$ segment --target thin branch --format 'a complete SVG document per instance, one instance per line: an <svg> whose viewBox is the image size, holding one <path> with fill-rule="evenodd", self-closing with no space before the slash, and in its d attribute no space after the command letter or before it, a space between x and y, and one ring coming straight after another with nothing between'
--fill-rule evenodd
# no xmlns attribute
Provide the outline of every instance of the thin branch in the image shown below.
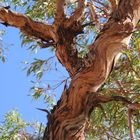
<svg viewBox="0 0 140 140"><path fill-rule="evenodd" d="M105 103L113 101L119 101L123 103L125 104L123 105L126 105L129 109L133 110L140 109L140 104L138 103L133 103L129 100L126 98L122 96L109 96L101 95L97 92L98 93L90 93L87 98L86 103L87 105L91 104L89 105L93 104L94 106L98 106L98 104L103 103Z"/></svg>
<svg viewBox="0 0 140 140"><path fill-rule="evenodd" d="M132 112L133 110L132 109L128 109L128 126L129 130L130 140L134 140L134 133L133 120Z"/></svg>
<svg viewBox="0 0 140 140"><path fill-rule="evenodd" d="M23 14L20 14L12 11L3 7L0 7L0 19L1 23L7 26L12 26L18 28L23 32L30 36L38 38L44 41L53 40L54 40L56 43L57 39L55 32L54 27L50 25L47 25L47 24L35 21L34 21L30 18Z"/></svg>
<svg viewBox="0 0 140 140"><path fill-rule="evenodd" d="M101 16L102 15L104 15L105 17L109 17L110 15L107 9L108 8L102 7L98 7L100 6L95 5L96 9L98 9L104 13L102 14L97 14ZM107 16L105 16L105 15L106 15Z"/></svg>
<svg viewBox="0 0 140 140"><path fill-rule="evenodd" d="M47 109L37 108L36 109L44 112L48 114L49 115L51 115L49 111Z"/></svg>
<svg viewBox="0 0 140 140"><path fill-rule="evenodd" d="M82 25L83 28L87 26L95 26L96 25L95 21L91 21L91 22L86 23Z"/></svg>
<svg viewBox="0 0 140 140"><path fill-rule="evenodd" d="M47 48L51 46L55 46L54 47L56 46L56 42L50 41L52 42L44 41L46 42L42 41L40 42L38 42L38 43L41 49L42 48Z"/></svg>
<svg viewBox="0 0 140 140"><path fill-rule="evenodd" d="M41 123L39 128L38 139L39 140L40 140L42 127L42 123Z"/></svg>
<svg viewBox="0 0 140 140"><path fill-rule="evenodd" d="M96 9L94 5L90 2L87 2L87 7L89 7L90 11L90 15L91 21L94 21L98 23L99 21L96 11Z"/></svg>
<svg viewBox="0 0 140 140"><path fill-rule="evenodd" d="M97 5L99 5L106 8L107 10L109 8L107 3L106 5L105 3L100 1L101 0L92 0L97 3L99 4Z"/></svg>
<svg viewBox="0 0 140 140"><path fill-rule="evenodd" d="M85 0L78 0L78 7L73 14L67 21L65 24L65 27L70 27L82 17L85 6Z"/></svg>

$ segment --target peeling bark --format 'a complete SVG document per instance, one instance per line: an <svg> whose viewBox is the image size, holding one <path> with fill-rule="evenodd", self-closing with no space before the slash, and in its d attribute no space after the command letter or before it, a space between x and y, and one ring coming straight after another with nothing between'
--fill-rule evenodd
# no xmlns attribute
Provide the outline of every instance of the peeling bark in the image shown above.
<svg viewBox="0 0 140 140"><path fill-rule="evenodd" d="M10 26L13 26L20 29L23 32L30 36L31 36L41 39L45 41L52 40L57 41L57 37L53 26L51 25L47 25L47 24L35 21L34 21L30 18L22 14L17 13L10 10L3 8L5 7L0 7L0 18L1 22L2 22Z"/></svg>
<svg viewBox="0 0 140 140"><path fill-rule="evenodd" d="M70 76L72 77L85 66L81 58L78 58L78 53L76 47L75 49L75 45L70 46L70 44L66 44L64 45L58 45L56 51L56 55L61 64L66 68Z"/></svg>
<svg viewBox="0 0 140 140"><path fill-rule="evenodd" d="M122 0L119 5L118 10L120 10L115 12L104 27L100 34L95 41L93 45L95 47L89 52L95 54L95 58L89 67L84 68L81 72L79 72L73 77L69 88L65 89L60 100L58 104L52 111L52 118L51 116L52 122L47 126L46 132L44 136L44 140L85 140L85 135L84 131L90 115L91 110L99 104L102 99L106 100L107 97L101 98L102 97L97 98L96 96L90 96L91 94L96 95L96 93L105 81L109 75L112 67L115 56L122 50L126 48L129 43L132 33L140 17L140 2L137 0ZM125 7L128 7L124 10L121 10Z"/></svg>
<svg viewBox="0 0 140 140"><path fill-rule="evenodd" d="M54 25L47 25L43 23L33 21L28 17L24 15L13 12L4 8L0 8L0 20L7 24L18 28L29 35L37 37L42 39L46 41L50 40L54 40L57 44L56 55L61 63L65 66L69 73L72 79L69 88L64 90L62 94L61 98L58 103L48 116L48 125L44 134L43 140L85 140L85 128L92 110L101 103L105 103L114 100L113 98L98 95L97 91L99 91L99 89L108 77L112 69L114 59L119 52L127 47L131 38L132 33L137 23L140 18L140 0L120 0L118 7L112 14L112 15L96 39L90 51L87 56L90 61L86 66L86 59L79 59L77 55L77 51L73 43L73 38L77 35L82 32L82 28L79 23L77 27L78 20L81 16L84 9L84 1L79 0L79 4L78 8L70 18L65 19L64 10L64 0L57 0L57 12L60 11L60 15L56 14L56 21ZM59 10L59 6L60 8L62 11Z"/></svg>

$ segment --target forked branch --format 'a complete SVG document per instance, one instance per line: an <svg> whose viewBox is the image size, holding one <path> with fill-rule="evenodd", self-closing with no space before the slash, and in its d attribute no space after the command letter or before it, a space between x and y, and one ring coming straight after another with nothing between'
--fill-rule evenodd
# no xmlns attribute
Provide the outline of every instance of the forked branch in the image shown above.
<svg viewBox="0 0 140 140"><path fill-rule="evenodd" d="M34 21L30 18L27 16L23 14L17 13L3 7L0 7L0 20L2 24L15 27L19 29L27 35L33 37L38 38L36 39L41 39L43 43L40 47L45 48L49 46L58 44L56 53L58 58L63 65L64 65L71 75L75 74L77 70L80 67L79 64L77 69L77 64L81 62L79 58L78 60L77 52L76 48L70 43L64 41L63 44L64 42L63 46L60 42L61 42L61 39L65 40L65 36L66 37L72 40L73 39L75 35L73 30L71 31L63 28L59 28L59 24L61 25L61 18L63 19L64 14L64 10L62 5L64 5L64 0L58 0L57 3L57 12L61 11L56 16L56 22L59 23L58 25L56 24L52 25L48 25L44 23L36 21ZM58 27L59 29L59 30L57 29ZM69 37L68 35L69 33Z"/></svg>

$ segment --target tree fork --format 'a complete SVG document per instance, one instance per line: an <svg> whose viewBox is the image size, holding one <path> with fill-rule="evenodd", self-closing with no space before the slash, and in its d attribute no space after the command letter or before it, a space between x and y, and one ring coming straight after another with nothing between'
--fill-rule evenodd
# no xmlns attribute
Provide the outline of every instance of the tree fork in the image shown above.
<svg viewBox="0 0 140 140"><path fill-rule="evenodd" d="M59 37L58 42L56 49L56 55L61 64L66 68L69 73L70 77L73 77L80 69L84 67L84 64L81 58L78 57L78 52L76 46L76 45L73 40L74 40L74 39L78 34L83 33L83 27L79 22L75 22L70 29L70 27L65 27L62 23L58 28L57 33Z"/></svg>
<svg viewBox="0 0 140 140"><path fill-rule="evenodd" d="M110 101L110 99L106 100L107 97L102 98L100 95L97 99L95 95L93 98L88 98L91 92L94 96L99 89L105 81L109 75L113 64L113 61L116 55L128 45L133 31L140 17L140 2L137 0L122 0L119 5L118 8L119 11L115 11L115 12L106 24L103 29L101 33L98 37L94 43L94 47L90 54L93 50L95 54L95 58L93 62L90 67L85 68L72 77L71 83L69 88L64 90L61 98L55 109L52 110L52 120L48 122L48 130L44 136L43 140L85 140L85 133L84 131L90 115L91 110L97 106L100 100L104 100L103 104L107 101ZM128 8L123 10L123 6Z"/></svg>

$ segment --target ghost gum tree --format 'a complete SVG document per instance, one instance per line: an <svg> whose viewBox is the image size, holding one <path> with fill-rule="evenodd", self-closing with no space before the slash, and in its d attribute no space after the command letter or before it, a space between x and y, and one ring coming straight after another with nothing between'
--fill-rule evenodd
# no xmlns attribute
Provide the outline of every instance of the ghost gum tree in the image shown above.
<svg viewBox="0 0 140 140"><path fill-rule="evenodd" d="M113 102L121 102L126 105L129 111L128 121L129 123L130 138L134 140L134 135L132 123L132 110L136 110L140 108L139 102L131 102L125 94L120 93L114 96L103 94L101 91L102 86L106 81L112 70L116 56L121 52L126 50L130 47L132 34L139 29L138 23L140 16L140 0L107 0L109 1L101 0L92 0L88 1L80 0L74 1L56 0L54 8L53 24L47 24L47 22L43 22L31 19L29 16L15 12L14 12L7 7L0 7L0 17L1 23L7 26L11 26L21 29L19 30L28 36L28 37L40 40L40 47L43 48L54 47L56 56L60 62L67 70L71 78L70 84L68 88L65 87L61 97L57 104L48 115L48 124L44 133L43 140L85 140L85 133L89 120L92 111L99 107L100 109L102 104ZM77 41L80 34L86 34L88 30L93 28L98 29L98 34L92 45L89 46L88 51L83 57L80 57L78 52ZM73 9L69 9L68 5L74 4ZM46 0L41 4L47 7ZM94 33L90 33L89 38L95 35ZM120 82L118 81L118 85L123 88ZM46 14L47 10L43 13ZM108 132L108 138L110 134ZM104 137L100 137L101 140ZM125 92L127 91L121 89ZM108 131L111 133L111 130Z"/></svg>

